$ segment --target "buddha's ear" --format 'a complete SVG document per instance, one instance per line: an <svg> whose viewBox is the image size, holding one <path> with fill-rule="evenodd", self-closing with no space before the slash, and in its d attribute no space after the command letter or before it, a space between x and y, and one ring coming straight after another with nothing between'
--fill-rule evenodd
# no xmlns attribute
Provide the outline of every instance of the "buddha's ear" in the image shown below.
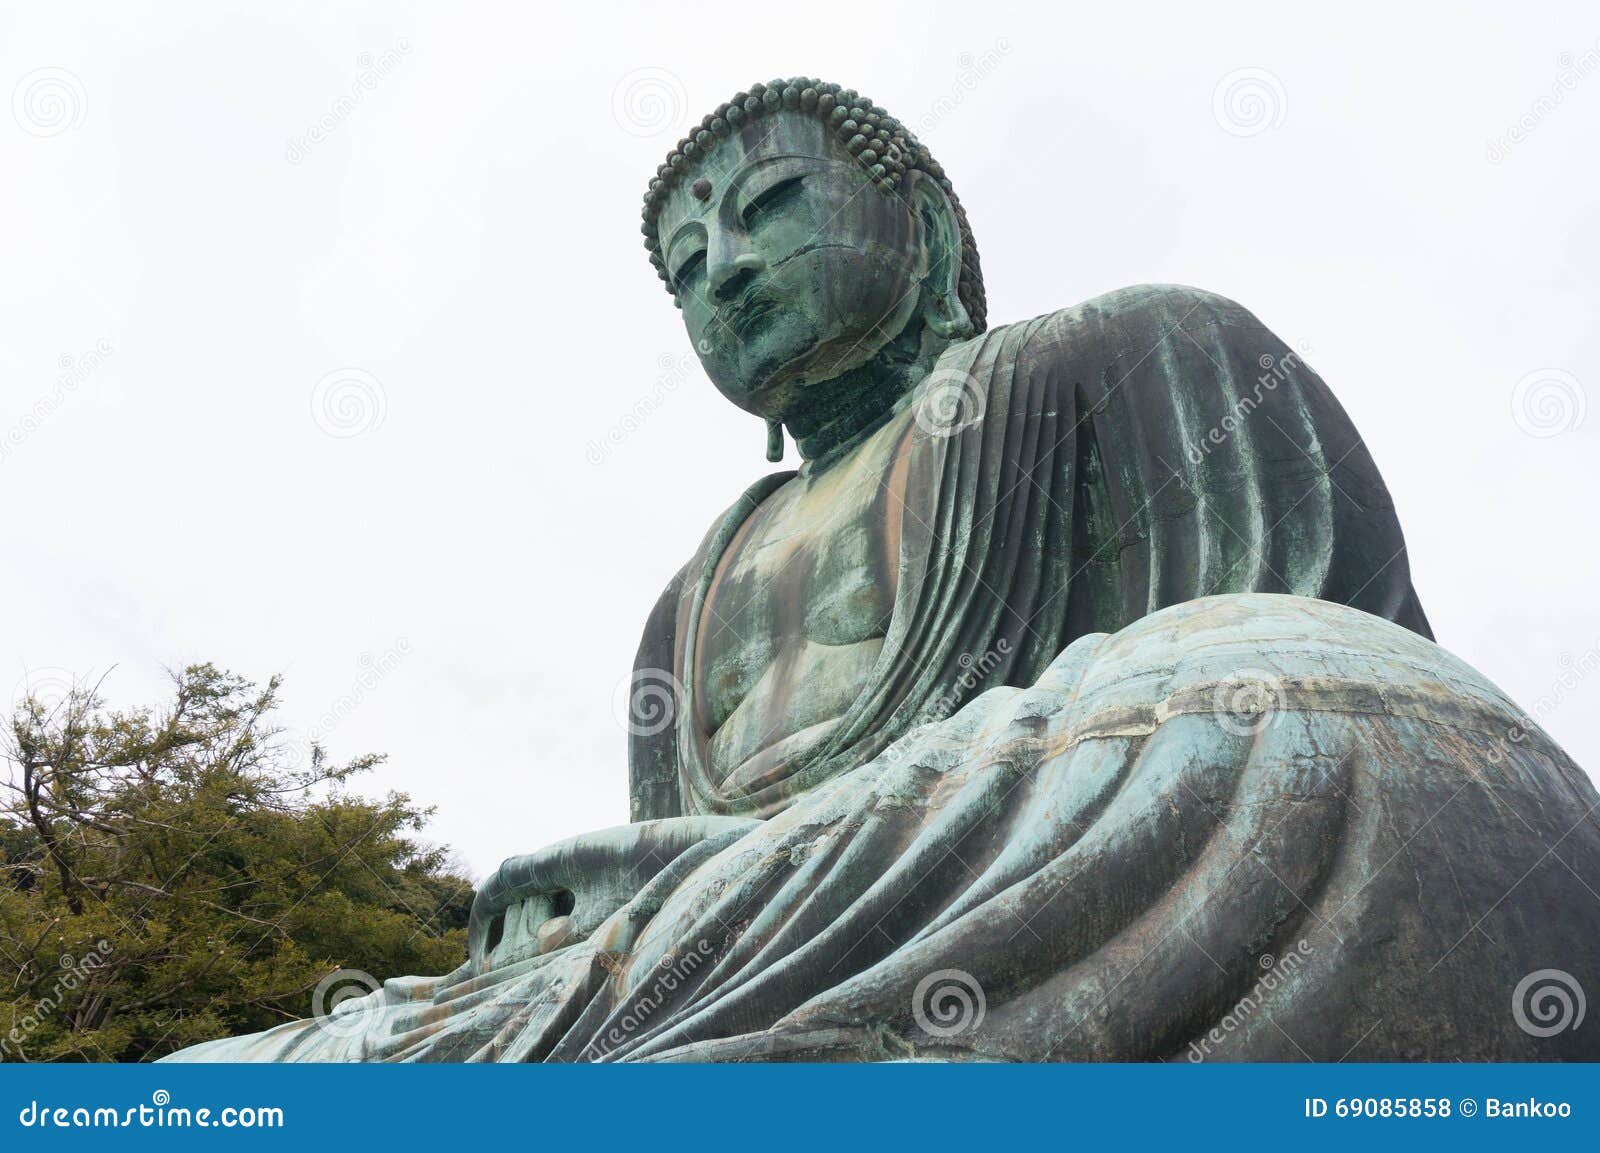
<svg viewBox="0 0 1600 1153"><path fill-rule="evenodd" d="M939 335L952 340L974 335L976 326L960 300L958 286L962 268L962 242L959 222L951 201L936 179L924 172L912 170L909 175L909 203L918 223L926 258L924 309L926 323Z"/></svg>

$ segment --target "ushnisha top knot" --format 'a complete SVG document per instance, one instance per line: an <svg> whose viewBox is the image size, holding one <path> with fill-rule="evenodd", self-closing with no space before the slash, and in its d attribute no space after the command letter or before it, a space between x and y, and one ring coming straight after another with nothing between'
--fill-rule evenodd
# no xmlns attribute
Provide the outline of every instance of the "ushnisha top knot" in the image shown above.
<svg viewBox="0 0 1600 1153"><path fill-rule="evenodd" d="M898 194L910 170L922 171L937 182L949 198L958 219L963 245L957 295L979 333L986 328L986 304L980 264L968 219L944 170L910 129L857 91L806 76L754 84L703 118L699 127L679 141L656 172L644 197L642 232L653 265L670 294L674 291L663 259L657 228L660 212L673 188L691 177L697 162L740 126L780 110L799 111L824 120L882 195Z"/></svg>

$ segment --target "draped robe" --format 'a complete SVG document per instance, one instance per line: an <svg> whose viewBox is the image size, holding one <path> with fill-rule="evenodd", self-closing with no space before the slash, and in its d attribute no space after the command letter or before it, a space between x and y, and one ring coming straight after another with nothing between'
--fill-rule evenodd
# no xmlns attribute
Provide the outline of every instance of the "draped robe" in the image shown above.
<svg viewBox="0 0 1600 1153"><path fill-rule="evenodd" d="M466 963L443 978L402 978L328 1016L186 1050L180 1059L544 1060L1549 1058L1599 1055L1592 1030L1530 1030L1525 979L1547 972L1600 989L1600 798L1578 767L1500 690L1430 640L1387 489L1347 416L1305 362L1236 304L1184 288L1124 290L954 347L899 417L912 423L893 614L871 681L824 745L748 790L726 789L710 770L693 699L696 625L722 553L741 522L792 473L760 480L718 522L651 614L638 655L638 677L671 687L664 723L639 729L630 749L632 823L509 860L477 893Z"/></svg>
<svg viewBox="0 0 1600 1153"><path fill-rule="evenodd" d="M723 552L745 518L793 473L766 476L734 503L657 604L641 644L636 680L664 682L682 699L673 730L639 725L630 752L633 820L700 812L768 817L816 783L867 760L916 722L990 685L1030 685L1072 640L1089 632L1112 632L1160 608L1222 592L1280 592L1345 603L1432 637L1411 582L1400 524L1371 456L1332 393L1303 360L1241 306L1186 287L1140 287L993 332L948 352L930 376L952 410L939 414L940 397L913 397L905 417L913 437L903 494L894 613L871 681L825 746L752 794L724 793L713 781L692 698L698 617Z"/></svg>

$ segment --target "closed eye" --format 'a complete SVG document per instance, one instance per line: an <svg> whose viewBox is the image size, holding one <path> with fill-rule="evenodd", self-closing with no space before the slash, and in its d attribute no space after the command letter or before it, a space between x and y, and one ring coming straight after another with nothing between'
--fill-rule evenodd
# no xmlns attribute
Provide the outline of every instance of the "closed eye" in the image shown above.
<svg viewBox="0 0 1600 1153"><path fill-rule="evenodd" d="M748 228L761 215L776 208L790 200L800 189L805 179L803 175L797 175L776 182L752 199L743 209L741 215L742 223Z"/></svg>
<svg viewBox="0 0 1600 1153"><path fill-rule="evenodd" d="M685 288L692 277L704 267L706 251L702 249L693 253L680 264L674 276L674 283L681 290Z"/></svg>

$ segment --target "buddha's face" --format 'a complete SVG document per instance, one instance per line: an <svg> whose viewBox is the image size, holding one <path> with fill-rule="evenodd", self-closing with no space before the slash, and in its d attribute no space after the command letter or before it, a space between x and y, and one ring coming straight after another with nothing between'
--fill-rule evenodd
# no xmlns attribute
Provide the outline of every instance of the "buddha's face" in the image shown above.
<svg viewBox="0 0 1600 1153"><path fill-rule="evenodd" d="M788 420L804 411L807 387L867 363L904 328L919 306L919 286L931 266L926 226L903 193L884 194L820 119L800 112L778 112L744 125L694 164L663 207L658 224L662 252L689 334L713 383L733 404L764 417Z"/></svg>

